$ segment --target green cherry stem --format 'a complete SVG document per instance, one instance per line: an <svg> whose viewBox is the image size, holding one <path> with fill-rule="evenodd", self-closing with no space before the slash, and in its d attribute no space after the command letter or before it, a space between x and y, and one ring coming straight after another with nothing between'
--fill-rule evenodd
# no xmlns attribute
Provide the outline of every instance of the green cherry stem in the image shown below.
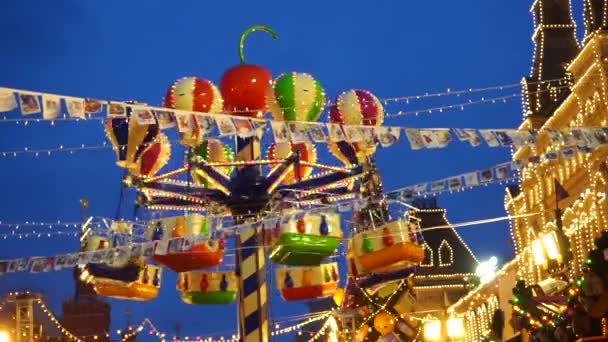
<svg viewBox="0 0 608 342"><path fill-rule="evenodd" d="M275 32L270 28L266 26L262 25L255 25L246 29L241 35L239 41L239 54L240 60L242 64L246 64L243 51L245 37L250 33L258 30L263 31L269 34L272 38L276 40L278 38Z"/></svg>

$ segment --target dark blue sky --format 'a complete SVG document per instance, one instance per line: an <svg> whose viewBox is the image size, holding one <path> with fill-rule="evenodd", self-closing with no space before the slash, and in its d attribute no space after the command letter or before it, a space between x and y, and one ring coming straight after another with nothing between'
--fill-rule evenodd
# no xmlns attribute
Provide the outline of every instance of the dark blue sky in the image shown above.
<svg viewBox="0 0 608 342"><path fill-rule="evenodd" d="M276 42L258 32L248 38L245 51L248 62L266 66L275 76L282 72L299 71L311 73L324 87L330 99L350 88L366 88L382 98L518 82L530 70L532 49L532 17L528 11L532 1L320 1L134 1L45 1L5 0L0 3L0 86L28 89L78 96L122 100L134 99L158 105L167 86L178 77L195 75L217 82L225 70L238 62L236 43L243 29L256 23L271 26L280 37ZM114 166L114 154L109 150L38 157L0 158L2 198L0 220L4 222L79 220L78 198L87 197L91 203L90 214L111 217L116 213L121 170ZM411 151L404 139L399 146L378 150L377 159L385 187L389 190L421 181L433 180L509 160L509 149L474 148L455 142L446 149ZM159 329L170 333L177 320L186 336L236 331L236 307L206 307L182 305L174 290L175 276L167 271L159 299L146 303L113 302L113 330L124 325L124 310L129 305L136 323L149 316ZM16 125L12 123L0 123L0 149L88 145L100 145L105 138L99 122ZM388 119L385 124L418 127L469 127L478 128L517 127L522 117L520 98L505 103L472 106L464 110ZM448 209L448 219L453 223L504 215L504 187L493 186L439 197L439 203ZM0 293L26 287L45 291L54 310L59 313L61 301L74 293L69 271L46 274L18 274L0 279ZM459 232L481 260L495 254L504 259L510 255L508 222L464 228ZM11 239L0 241L0 258L58 253L77 249L77 239L64 237L27 240ZM272 298L272 315L276 319L304 312L304 306L284 303L276 296ZM580 17L580 4L575 5L575 17ZM518 93L518 88L504 94Z"/></svg>

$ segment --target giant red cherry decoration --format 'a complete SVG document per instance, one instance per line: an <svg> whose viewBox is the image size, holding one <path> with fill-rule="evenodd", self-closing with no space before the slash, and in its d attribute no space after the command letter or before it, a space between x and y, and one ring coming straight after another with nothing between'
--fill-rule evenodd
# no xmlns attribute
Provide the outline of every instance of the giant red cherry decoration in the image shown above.
<svg viewBox="0 0 608 342"><path fill-rule="evenodd" d="M277 36L273 30L265 26L259 25L255 25L244 31L239 40L239 55L242 64L232 67L224 73L220 82L220 91L224 100L224 110L231 113L243 116L262 118L266 110L266 93L272 80L270 72L258 65L245 64L243 51L244 39L250 33L259 30L266 32L271 35L273 39L277 39Z"/></svg>

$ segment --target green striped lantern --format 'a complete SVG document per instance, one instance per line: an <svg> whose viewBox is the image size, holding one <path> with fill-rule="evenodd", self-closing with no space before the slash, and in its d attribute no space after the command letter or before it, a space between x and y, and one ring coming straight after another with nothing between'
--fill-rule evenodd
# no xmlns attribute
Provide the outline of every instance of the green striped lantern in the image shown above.
<svg viewBox="0 0 608 342"><path fill-rule="evenodd" d="M207 139L193 149L193 153L197 156L210 163L227 162L234 162L235 158L234 153L230 147L220 140L216 139ZM200 170L194 169L191 173L195 183L208 187L209 183L205 178ZM218 166L214 168L221 173L228 176L233 171L233 166Z"/></svg>
<svg viewBox="0 0 608 342"><path fill-rule="evenodd" d="M310 75L306 73L299 73L293 72L280 75L273 81L268 91L266 101L273 118L277 120L294 121L316 121L319 117L324 108L325 102L325 96L324 91L319 82Z"/></svg>

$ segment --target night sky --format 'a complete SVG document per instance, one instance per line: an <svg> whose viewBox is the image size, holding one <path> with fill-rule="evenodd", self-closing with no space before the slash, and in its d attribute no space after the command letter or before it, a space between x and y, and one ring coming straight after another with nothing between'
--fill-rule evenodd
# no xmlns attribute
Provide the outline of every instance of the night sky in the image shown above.
<svg viewBox="0 0 608 342"><path fill-rule="evenodd" d="M320 81L330 99L348 88L366 88L382 98L516 83L529 73L533 51L531 1L318 1L115 1L41 1L5 0L0 3L0 86L111 100L137 100L158 106L167 87L180 76L198 76L218 83L223 72L238 62L237 43L240 33L250 25L263 24L275 29L280 39L273 41L262 33L253 33L245 43L247 62L263 65L275 76L283 72L295 71L308 72ZM30 221L80 221L79 198L86 197L90 202L89 214L107 217L116 216L122 170L115 166L115 156L110 149L39 156L2 157L0 221L7 223ZM399 145L377 151L376 158L386 190L472 171L506 161L511 157L507 148L472 147L455 141L444 149L412 151L403 136ZM110 300L113 309L112 330L125 327L124 309L131 308L133 324L148 316L160 330L171 334L175 322L181 323L183 335L204 336L217 332L229 336L237 330L236 306L216 307L190 306L181 303L174 287L176 274L167 271L158 299L145 303ZM0 150L103 144L105 137L99 121L59 123L0 124ZM503 103L477 105L458 110L386 119L384 124L417 127L516 128L522 120L521 99L517 97ZM453 223L504 216L504 186L495 185L438 197L439 205L448 209L448 219ZM45 292L52 309L59 315L61 302L74 294L70 271L41 274L22 273L0 277L0 293L27 289ZM480 260L496 254L502 262L512 256L508 221L463 228L458 231ZM47 255L77 250L79 242L73 236L21 240L12 238L0 241L0 258ZM274 293L271 312L274 321L305 312L304 305L285 303ZM481 98L482 94L463 98L440 99L424 102L423 108ZM578 36L582 34L580 3L573 14L579 23ZM338 163L323 150L321 160ZM513 88L502 95L518 94L521 89ZM400 110L411 109L410 105L402 104ZM132 209L122 211L130 218ZM155 339L146 334L142 340ZM182 162L174 158L172 165Z"/></svg>

